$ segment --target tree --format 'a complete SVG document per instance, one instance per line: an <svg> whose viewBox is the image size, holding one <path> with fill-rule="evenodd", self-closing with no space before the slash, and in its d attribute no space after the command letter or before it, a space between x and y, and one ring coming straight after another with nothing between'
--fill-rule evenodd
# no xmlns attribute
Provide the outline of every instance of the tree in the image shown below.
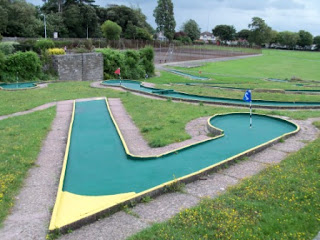
<svg viewBox="0 0 320 240"><path fill-rule="evenodd" d="M317 50L320 50L320 36L315 36L317 37L314 37L313 43L316 44L317 48Z"/></svg>
<svg viewBox="0 0 320 240"><path fill-rule="evenodd" d="M63 11L63 7L64 7L66 1L64 0L49 0L45 2L41 8L41 11L47 14L59 12L59 13Z"/></svg>
<svg viewBox="0 0 320 240"><path fill-rule="evenodd" d="M196 22L196 21L191 19L189 20L183 24L182 31L186 33L189 38L193 41L199 39L200 37L201 30L199 26Z"/></svg>
<svg viewBox="0 0 320 240"><path fill-rule="evenodd" d="M4 33L6 30L8 23L8 13L6 9L1 6L0 7L0 34Z"/></svg>
<svg viewBox="0 0 320 240"><path fill-rule="evenodd" d="M65 25L64 23L64 19L63 18L62 13L57 12L55 13L52 12L52 13L46 15L47 35L49 36L53 36L53 32L58 32L58 36L61 37L68 37L68 30Z"/></svg>
<svg viewBox="0 0 320 240"><path fill-rule="evenodd" d="M234 26L228 25L217 25L212 31L213 35L219 37L220 40L223 41L229 41L234 40L236 34L236 30L235 30Z"/></svg>
<svg viewBox="0 0 320 240"><path fill-rule="evenodd" d="M278 32L274 30L271 30L270 34L270 38L269 43L272 44L277 43L278 37Z"/></svg>
<svg viewBox="0 0 320 240"><path fill-rule="evenodd" d="M271 28L266 24L264 20L258 17L253 17L252 19L252 23L247 26L249 27L251 32L249 38L249 42L254 43L261 46L262 44L271 42L270 41L271 35Z"/></svg>
<svg viewBox="0 0 320 240"><path fill-rule="evenodd" d="M302 47L309 46L313 43L313 38L312 34L306 31L302 30L301 29L298 33L299 35L299 39L297 43L298 45Z"/></svg>
<svg viewBox="0 0 320 240"><path fill-rule="evenodd" d="M106 9L102 8L97 8L97 13L98 17L100 20L100 24L104 24L104 21L108 20L112 21L116 23L122 28L123 36L124 37L128 39L134 39L136 38L135 33L136 35L136 27L142 28L146 29L150 34L154 33L152 28L146 21L146 16L142 13L140 9L133 9L126 6L123 6L113 5Z"/></svg>
<svg viewBox="0 0 320 240"><path fill-rule="evenodd" d="M120 39L120 35L122 31L122 28L116 23L109 20L107 20L102 24L101 29L103 34L106 38L108 40L116 40Z"/></svg>
<svg viewBox="0 0 320 240"><path fill-rule="evenodd" d="M136 37L137 39L146 40L152 40L152 36L145 28L135 27L136 33Z"/></svg>
<svg viewBox="0 0 320 240"><path fill-rule="evenodd" d="M238 39L247 40L248 40L250 34L250 30L246 29L243 29L237 33L236 36Z"/></svg>
<svg viewBox="0 0 320 240"><path fill-rule="evenodd" d="M175 21L173 9L173 4L171 0L158 0L157 5L157 6L154 10L153 16L155 17L155 21L157 25L157 31L159 32L163 32L165 37L167 37L171 42L174 36L176 23Z"/></svg>
<svg viewBox="0 0 320 240"><path fill-rule="evenodd" d="M39 18L36 18L37 9L31 4L29 4L24 1L1 1L1 6L5 9L7 13L8 19L6 30L2 35L7 36L15 37L13 36L22 37L37 37L41 36L41 32L42 22Z"/></svg>
<svg viewBox="0 0 320 240"><path fill-rule="evenodd" d="M299 39L299 34L297 33L286 31L282 31L284 32L279 32L278 36L278 40L281 45L286 46L289 48L294 49Z"/></svg>
<svg viewBox="0 0 320 240"><path fill-rule="evenodd" d="M85 35L85 31L82 26L82 16L80 11L80 7L77 5L71 5L67 7L66 6L63 12L64 23L69 33L69 37L75 38L80 37L84 37Z"/></svg>
<svg viewBox="0 0 320 240"><path fill-rule="evenodd" d="M86 37L88 38L94 36L98 25L98 17L97 17L95 9L92 6L84 4L80 4L80 12L82 16L82 25L85 30L86 28Z"/></svg>

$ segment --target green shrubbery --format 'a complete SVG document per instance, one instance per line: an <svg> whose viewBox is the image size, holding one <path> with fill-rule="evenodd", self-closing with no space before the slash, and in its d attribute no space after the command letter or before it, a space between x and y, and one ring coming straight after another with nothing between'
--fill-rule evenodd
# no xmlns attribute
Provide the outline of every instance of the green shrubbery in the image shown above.
<svg viewBox="0 0 320 240"><path fill-rule="evenodd" d="M0 50L0 82L3 81L2 78L2 74L4 70L5 62L5 56Z"/></svg>
<svg viewBox="0 0 320 240"><path fill-rule="evenodd" d="M124 79L137 79L144 78L146 73L150 76L154 75L154 62L153 64L154 56L153 47L146 47L138 51L132 50L122 51L110 49L111 48L101 49L97 50L97 52L102 52L104 59L104 78L107 79L115 78L117 76L113 73L117 68L121 68L121 77Z"/></svg>
<svg viewBox="0 0 320 240"><path fill-rule="evenodd" d="M11 54L15 52L15 45L19 44L15 42L1 42L0 45L0 52L5 53L3 54L7 55Z"/></svg>
<svg viewBox="0 0 320 240"><path fill-rule="evenodd" d="M148 47L143 48L139 50L140 56L141 65L142 65L146 73L150 76L154 75L155 68L154 65L154 52L152 47L148 46Z"/></svg>
<svg viewBox="0 0 320 240"><path fill-rule="evenodd" d="M18 80L21 81L28 81L33 80L41 76L41 67L42 65L40 60L38 56L35 52L17 52L17 53L7 56L4 61L0 60L4 62L4 64L0 64L4 67L1 71L1 77L2 81L10 82Z"/></svg>
<svg viewBox="0 0 320 240"><path fill-rule="evenodd" d="M41 39L37 41L34 46L37 49L35 50L40 50L42 51L50 48L54 48L55 47L55 43L50 39Z"/></svg>

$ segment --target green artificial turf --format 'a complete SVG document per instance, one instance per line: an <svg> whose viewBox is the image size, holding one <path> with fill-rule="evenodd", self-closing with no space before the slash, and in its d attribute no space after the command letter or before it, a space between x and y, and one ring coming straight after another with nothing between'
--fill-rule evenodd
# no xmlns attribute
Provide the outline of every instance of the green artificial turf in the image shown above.
<svg viewBox="0 0 320 240"><path fill-rule="evenodd" d="M274 166L268 168L261 173L249 179L243 181L236 186L231 188L224 194L215 199L204 199L197 206L190 209L183 210L171 219L163 223L158 223L143 231L129 238L130 240L157 239L255 239L313 239L317 234L320 229L319 220L320 222L320 177L319 173L320 169L319 161L320 153L320 139L318 139L306 147L298 152L287 157L281 164Z"/></svg>

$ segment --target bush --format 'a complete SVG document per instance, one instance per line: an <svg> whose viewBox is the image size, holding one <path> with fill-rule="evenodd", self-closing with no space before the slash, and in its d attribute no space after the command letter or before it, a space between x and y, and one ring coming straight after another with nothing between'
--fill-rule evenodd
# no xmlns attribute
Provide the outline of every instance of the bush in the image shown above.
<svg viewBox="0 0 320 240"><path fill-rule="evenodd" d="M63 55L65 54L65 50L61 48L52 48L48 49L48 54L53 55Z"/></svg>
<svg viewBox="0 0 320 240"><path fill-rule="evenodd" d="M15 51L22 51L24 52L29 51L33 51L35 49L34 45L35 47L36 40L32 40L34 39L30 40L20 41L18 45L14 45L15 49Z"/></svg>
<svg viewBox="0 0 320 240"><path fill-rule="evenodd" d="M28 51L30 52L18 52L14 54L8 56L5 61L4 74L6 78L5 81L15 81L17 76L19 81L28 81L36 79L41 75L41 62L37 54L34 52Z"/></svg>
<svg viewBox="0 0 320 240"><path fill-rule="evenodd" d="M40 79L48 79L49 76L56 76L57 74L57 73L53 66L52 54L49 53L49 50L44 50L46 51L42 51L41 54L40 58L42 65L42 70L43 72L40 77L42 78Z"/></svg>
<svg viewBox="0 0 320 240"><path fill-rule="evenodd" d="M3 75L5 63L5 56L0 50L0 82L3 81L2 76L3 78L2 74Z"/></svg>
<svg viewBox="0 0 320 240"><path fill-rule="evenodd" d="M123 52L118 50L113 50L109 48L95 50L98 52L100 52L103 54L104 62L104 78L106 79L119 78L113 73L117 68L121 68L121 77L124 79L139 79L144 78L146 73L150 76L154 74L154 63L153 65L154 53L152 47L147 47L138 51L132 50L128 50Z"/></svg>
<svg viewBox="0 0 320 240"><path fill-rule="evenodd" d="M121 73L122 77L125 77L126 69L124 62L124 53L119 51L120 50L113 50L109 48L104 48L106 49L101 49L97 50L97 52L101 52L103 54L104 62L104 77L105 79L109 79L116 78L116 76L114 73L115 70L120 67L121 69Z"/></svg>
<svg viewBox="0 0 320 240"><path fill-rule="evenodd" d="M72 52L77 53L87 53L91 52L91 51L85 48L84 47L84 46L80 47L79 47L72 50Z"/></svg>
<svg viewBox="0 0 320 240"><path fill-rule="evenodd" d="M141 64L145 72L150 76L154 75L154 69L155 71L154 64L154 51L152 47L150 46L148 46L144 48L139 50L141 62L140 64Z"/></svg>
<svg viewBox="0 0 320 240"><path fill-rule="evenodd" d="M83 42L85 43L83 43L85 48L89 50L92 50L94 47L91 39L88 39Z"/></svg>
<svg viewBox="0 0 320 240"><path fill-rule="evenodd" d="M71 41L55 41L54 44L56 48L62 48L67 47L67 49L71 49L73 46L73 42Z"/></svg>
<svg viewBox="0 0 320 240"><path fill-rule="evenodd" d="M144 66L139 65L140 55L138 51L132 50L128 50L124 52L125 58L125 65L126 67L125 78L130 79L137 79L142 78L144 77L146 72L145 71L143 67Z"/></svg>
<svg viewBox="0 0 320 240"><path fill-rule="evenodd" d="M193 43L197 45L205 45L205 42L202 40L194 40Z"/></svg>
<svg viewBox="0 0 320 240"><path fill-rule="evenodd" d="M54 42L50 39L41 39L37 41L34 46L35 48L35 50L39 51L39 50L43 51L50 48L54 48L55 46Z"/></svg>
<svg viewBox="0 0 320 240"><path fill-rule="evenodd" d="M3 54L8 55L9 55L15 52L15 45L18 45L18 43L14 42L1 42L0 45L0 50Z"/></svg>

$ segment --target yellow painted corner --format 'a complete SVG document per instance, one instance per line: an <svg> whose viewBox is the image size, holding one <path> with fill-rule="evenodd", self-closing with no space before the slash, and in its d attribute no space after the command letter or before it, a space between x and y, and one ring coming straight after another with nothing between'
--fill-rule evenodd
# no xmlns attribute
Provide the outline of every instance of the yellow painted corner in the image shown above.
<svg viewBox="0 0 320 240"><path fill-rule="evenodd" d="M120 194L104 196L84 196L62 191L60 197L59 206L57 207L55 221L51 222L49 230L58 229L62 227L99 212L132 198L135 197L136 193L132 192Z"/></svg>

